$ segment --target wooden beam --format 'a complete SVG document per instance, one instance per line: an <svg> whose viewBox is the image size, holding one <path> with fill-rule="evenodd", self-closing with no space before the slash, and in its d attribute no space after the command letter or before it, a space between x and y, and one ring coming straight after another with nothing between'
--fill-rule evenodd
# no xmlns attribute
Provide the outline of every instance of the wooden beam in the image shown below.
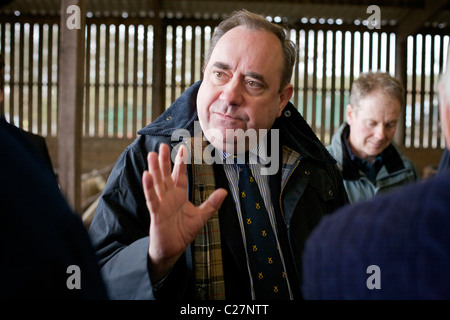
<svg viewBox="0 0 450 320"><path fill-rule="evenodd" d="M81 148L84 81L85 31L85 0L61 0L60 36L58 76L58 175L61 189L69 204L76 212L81 214ZM68 21L75 21L70 19L80 19L79 24L74 28L69 28ZM75 12L71 11L67 12L68 7L75 4L79 9L79 15Z"/></svg>
<svg viewBox="0 0 450 320"><path fill-rule="evenodd" d="M412 9L408 15L401 21L399 22L396 34L397 37L405 38L410 35L415 33L419 28L423 27L425 23L447 6L450 2L450 0L425 0L425 9Z"/></svg>

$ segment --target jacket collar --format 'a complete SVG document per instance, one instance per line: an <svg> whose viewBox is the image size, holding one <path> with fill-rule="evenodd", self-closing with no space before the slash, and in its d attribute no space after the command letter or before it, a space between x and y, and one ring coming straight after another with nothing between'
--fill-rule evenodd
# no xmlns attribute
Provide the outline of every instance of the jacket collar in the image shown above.
<svg viewBox="0 0 450 320"><path fill-rule="evenodd" d="M173 132L178 129L188 129L193 136L193 124L197 117L196 100L201 81L199 81L190 87L164 112L155 120L144 128L138 131L139 135L171 136Z"/></svg>
<svg viewBox="0 0 450 320"><path fill-rule="evenodd" d="M349 125L345 122L339 129L333 137L332 140L333 147L336 151L336 157L342 165L342 172L344 180L356 180L363 176L358 167L352 159L344 141L350 129ZM386 168L386 171L390 174L405 169L405 167L400 155L393 143L391 143L383 152L383 161L382 165Z"/></svg>

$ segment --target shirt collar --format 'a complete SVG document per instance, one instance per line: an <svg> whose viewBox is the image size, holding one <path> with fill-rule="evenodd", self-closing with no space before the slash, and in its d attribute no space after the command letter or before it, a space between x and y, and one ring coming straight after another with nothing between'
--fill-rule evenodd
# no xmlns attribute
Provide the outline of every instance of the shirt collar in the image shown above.
<svg viewBox="0 0 450 320"><path fill-rule="evenodd" d="M260 146L259 144L248 150L248 157L250 161L250 163L260 163L264 165L268 165L270 162L266 154L260 154L259 149L260 151ZM234 159L235 154L231 153L228 153L222 150L218 149L217 150L222 157L224 163L230 164L234 163ZM237 157L241 159L245 159L247 153L245 154L236 155ZM244 160L241 161L244 162Z"/></svg>

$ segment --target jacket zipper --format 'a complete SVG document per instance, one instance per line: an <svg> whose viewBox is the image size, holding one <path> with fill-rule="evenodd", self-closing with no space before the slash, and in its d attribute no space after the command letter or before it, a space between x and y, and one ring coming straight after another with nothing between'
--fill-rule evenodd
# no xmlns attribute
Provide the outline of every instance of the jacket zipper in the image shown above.
<svg viewBox="0 0 450 320"><path fill-rule="evenodd" d="M282 216L284 222L286 227L288 227L287 220L286 222L285 215L283 209L282 202L282 198L283 192L291 176L298 166L300 162L300 159L299 159L292 170L290 172L281 190L279 198L279 203L280 209Z"/></svg>

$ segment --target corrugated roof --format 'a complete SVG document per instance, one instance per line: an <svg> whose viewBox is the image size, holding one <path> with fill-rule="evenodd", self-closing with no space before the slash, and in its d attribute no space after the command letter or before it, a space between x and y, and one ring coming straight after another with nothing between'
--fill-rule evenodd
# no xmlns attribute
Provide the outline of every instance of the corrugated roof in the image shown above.
<svg viewBox="0 0 450 320"><path fill-rule="evenodd" d="M323 21L340 19L345 23L352 23L356 20L365 20L371 15L366 12L368 6L374 3L380 7L383 24L395 25L400 21L407 19L412 12L419 10L426 12L428 4L438 0L392 0L388 1L354 0L275 0L254 0L240 1L218 0L128 0L85 0L86 11L89 16L102 17L151 17L158 13L158 8L162 16L182 18L195 18L220 19L236 9L243 8L268 16L284 18L286 22L295 23L303 18ZM0 14L59 15L60 9L60 0L13 0L0 8ZM427 23L436 26L448 26L450 22L450 0L439 13L432 16Z"/></svg>

